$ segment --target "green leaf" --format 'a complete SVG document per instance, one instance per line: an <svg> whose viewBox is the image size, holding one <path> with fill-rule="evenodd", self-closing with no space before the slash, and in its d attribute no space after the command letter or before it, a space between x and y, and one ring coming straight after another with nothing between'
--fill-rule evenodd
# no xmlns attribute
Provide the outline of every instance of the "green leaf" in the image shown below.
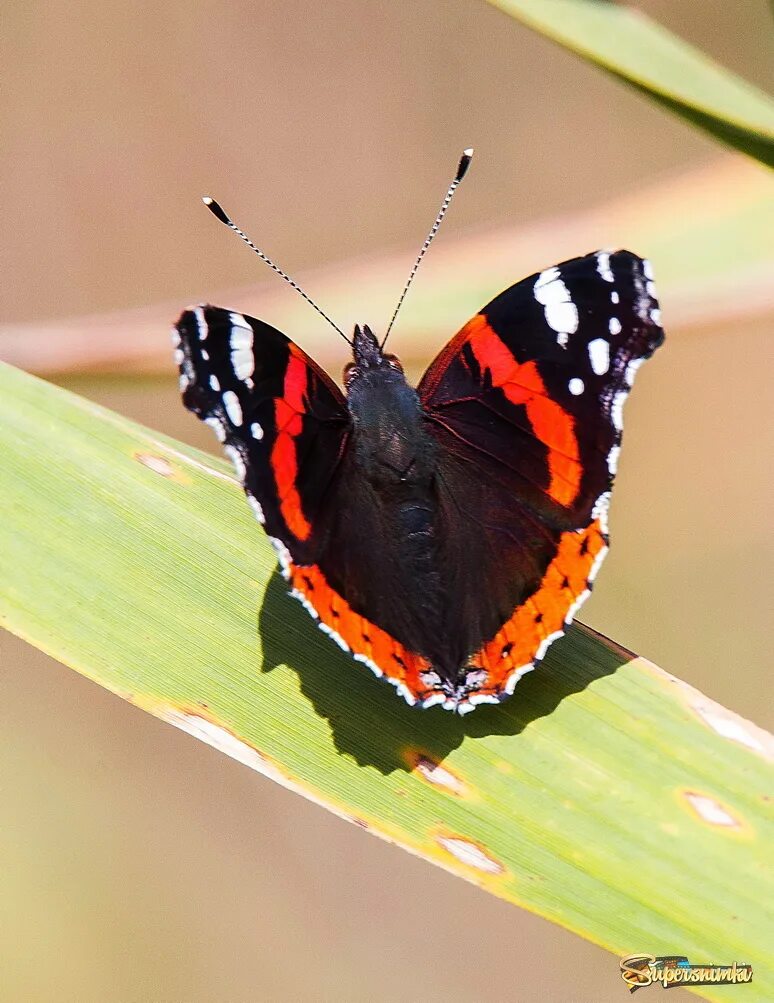
<svg viewBox="0 0 774 1003"><path fill-rule="evenodd" d="M770 832L765 810L774 747L768 735L642 659L580 626L552 647L542 668L520 683L512 700L459 719L443 711L413 711L325 637L286 592L264 535L252 518L238 485L223 463L12 368L0 366L0 451L4 466L3 517L0 521L0 612L5 626L95 681L341 816L525 908L535 911L618 953L683 954L697 961L753 963L756 976L744 999L771 998L773 988L765 970L772 942ZM726 999L727 990L703 987L707 998Z"/></svg>
<svg viewBox="0 0 774 1003"><path fill-rule="evenodd" d="M618 77L728 145L736 148L774 167L774 102L770 97L636 10L603 0L490 0L493 5Z"/></svg>

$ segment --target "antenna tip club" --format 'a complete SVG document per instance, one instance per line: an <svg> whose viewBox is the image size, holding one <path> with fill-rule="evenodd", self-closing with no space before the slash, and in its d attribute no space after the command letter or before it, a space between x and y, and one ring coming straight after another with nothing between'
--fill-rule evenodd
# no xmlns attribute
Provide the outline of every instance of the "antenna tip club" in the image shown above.
<svg viewBox="0 0 774 1003"><path fill-rule="evenodd" d="M468 148L464 150L459 163L455 180L458 183L462 181L470 165L474 152L473 148Z"/></svg>
<svg viewBox="0 0 774 1003"><path fill-rule="evenodd" d="M230 220L218 202L209 196L203 196L202 200L204 204L219 220L227 225L230 225Z"/></svg>

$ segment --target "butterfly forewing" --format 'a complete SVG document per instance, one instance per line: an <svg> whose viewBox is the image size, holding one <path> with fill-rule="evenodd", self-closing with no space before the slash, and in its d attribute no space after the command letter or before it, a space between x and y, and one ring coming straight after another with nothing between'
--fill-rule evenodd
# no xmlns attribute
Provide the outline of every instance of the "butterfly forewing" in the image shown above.
<svg viewBox="0 0 774 1003"><path fill-rule="evenodd" d="M473 318L439 355L420 382L419 393L429 418L482 458L492 457L518 497L568 527L587 519L599 495L609 488L615 471L622 430L622 408L639 364L663 342L663 332L649 264L630 252L599 252L569 261L531 276L502 293Z"/></svg>
<svg viewBox="0 0 774 1003"><path fill-rule="evenodd" d="M299 563L314 563L319 545L318 525L326 493L336 476L349 430L349 417L342 394L325 373L291 341L271 326L242 314L210 306L200 306L184 312L175 327L183 404L212 428L232 461L253 509L271 537L280 543Z"/></svg>

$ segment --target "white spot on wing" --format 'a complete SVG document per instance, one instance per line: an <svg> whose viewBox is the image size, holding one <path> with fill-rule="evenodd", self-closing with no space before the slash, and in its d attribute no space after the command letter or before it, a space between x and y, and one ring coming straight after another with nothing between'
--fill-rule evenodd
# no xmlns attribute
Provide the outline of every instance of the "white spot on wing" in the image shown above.
<svg viewBox="0 0 774 1003"><path fill-rule="evenodd" d="M265 524L265 516L261 505L257 499L252 495L248 493L247 498L248 502L254 513L257 519L262 525Z"/></svg>
<svg viewBox="0 0 774 1003"><path fill-rule="evenodd" d="M384 674L379 666L363 654L354 653L352 658L364 664L378 677L382 677Z"/></svg>
<svg viewBox="0 0 774 1003"><path fill-rule="evenodd" d="M608 469L611 474L615 474L617 471L618 461L621 449L622 448L617 445L612 447L608 454L607 461Z"/></svg>
<svg viewBox="0 0 774 1003"><path fill-rule="evenodd" d="M612 422L616 430L621 432L623 428L623 406L627 397L627 391L620 391L615 394L612 402L610 414Z"/></svg>
<svg viewBox="0 0 774 1003"><path fill-rule="evenodd" d="M207 337L208 333L208 325L207 325L202 307L197 307L193 311L196 319L199 339L204 341Z"/></svg>
<svg viewBox="0 0 774 1003"><path fill-rule="evenodd" d="M212 374L209 378L209 384L211 388L217 392L219 392L221 388L220 383L216 375Z"/></svg>
<svg viewBox="0 0 774 1003"><path fill-rule="evenodd" d="M611 494L608 490L598 497L592 509L592 520L599 520L603 532L607 537L608 531L608 516ZM591 574L589 578L591 581Z"/></svg>
<svg viewBox="0 0 774 1003"><path fill-rule="evenodd" d="M565 342L568 335L577 331L579 320L578 310L574 303L557 301L546 304L545 309L545 317L548 324L560 336L564 336ZM565 288L564 283L560 284Z"/></svg>
<svg viewBox="0 0 774 1003"><path fill-rule="evenodd" d="M296 589L292 589L289 594L300 602L314 620L319 620L319 615L303 593Z"/></svg>
<svg viewBox="0 0 774 1003"><path fill-rule="evenodd" d="M572 395L577 396L583 393L585 386L583 380L577 377L573 377L568 384L568 389Z"/></svg>
<svg viewBox="0 0 774 1003"><path fill-rule="evenodd" d="M610 295L612 303L617 305L620 301L620 296L618 292L614 290Z"/></svg>
<svg viewBox="0 0 774 1003"><path fill-rule="evenodd" d="M255 422L251 424L250 429L251 434L254 439L259 440L263 438L264 434L262 426L259 423Z"/></svg>
<svg viewBox="0 0 774 1003"><path fill-rule="evenodd" d="M511 673L508 678L505 685L505 690L508 694L512 695L519 680L527 673L534 670L535 666L534 663L530 662L518 668Z"/></svg>
<svg viewBox="0 0 774 1003"><path fill-rule="evenodd" d="M578 309L572 301L570 293L556 266L539 273L533 289L535 299L544 307L545 321L557 334L557 342L565 348L569 336L577 331L579 323Z"/></svg>
<svg viewBox="0 0 774 1003"><path fill-rule="evenodd" d="M283 575L286 579L290 577L291 556L286 546L280 539L273 537L268 537L276 553L280 563Z"/></svg>
<svg viewBox="0 0 774 1003"><path fill-rule="evenodd" d="M610 264L610 253L602 251L597 254L597 270L602 278L606 281L610 282L614 282L614 276Z"/></svg>
<svg viewBox="0 0 774 1003"><path fill-rule="evenodd" d="M587 580L589 583L593 583L600 568L608 552L608 548L605 544L597 554L590 570L587 576ZM606 514L603 522L602 520L602 527L606 536L608 531L607 526L607 516Z"/></svg>
<svg viewBox="0 0 774 1003"><path fill-rule="evenodd" d="M582 593L580 593L570 607L565 617L564 623L567 625L571 624L572 620L579 609L590 595L591 593L589 589L585 589Z"/></svg>
<svg viewBox="0 0 774 1003"><path fill-rule="evenodd" d="M627 365L625 373L625 379L630 388L633 384L636 373L645 360L643 359L632 359Z"/></svg>
<svg viewBox="0 0 774 1003"><path fill-rule="evenodd" d="M539 661L543 659L548 648L553 642L563 636L563 630L558 630L549 635L542 640L535 653L535 661Z"/></svg>
<svg viewBox="0 0 774 1003"><path fill-rule="evenodd" d="M496 704L500 703L500 699L496 694L480 693L475 692L468 695L466 699L460 702L457 708L457 713L462 716L472 711L476 705L487 703L492 704Z"/></svg>
<svg viewBox="0 0 774 1003"><path fill-rule="evenodd" d="M231 312L229 316L233 328L235 327L242 328L248 331L252 334L252 328L244 316L236 312Z"/></svg>
<svg viewBox="0 0 774 1003"><path fill-rule="evenodd" d="M227 444L224 448L226 453L233 463L235 470L240 482L244 482L246 474L246 466L240 450L234 446Z"/></svg>
<svg viewBox="0 0 774 1003"><path fill-rule="evenodd" d="M548 285L558 280L561 281L560 276L560 272L558 268L554 266L540 273L535 283L534 290L535 297L541 304L545 304L547 300L544 296L543 290Z"/></svg>
<svg viewBox="0 0 774 1003"><path fill-rule="evenodd" d="M233 425L238 426L242 424L243 418L241 406L235 391L229 390L223 394L223 403L227 413Z"/></svg>
<svg viewBox="0 0 774 1003"><path fill-rule="evenodd" d="M231 312L230 317L232 325L230 340L231 361L237 378L244 381L252 377L254 369L253 342L253 330L242 315Z"/></svg>
<svg viewBox="0 0 774 1003"><path fill-rule="evenodd" d="M327 634L344 652L349 652L350 648L337 632L321 621L318 626L320 630Z"/></svg>
<svg viewBox="0 0 774 1003"><path fill-rule="evenodd" d="M210 415L204 419L205 424L212 428L216 436L220 442L224 442L226 437L226 431L223 423L216 415Z"/></svg>
<svg viewBox="0 0 774 1003"><path fill-rule="evenodd" d="M610 359L609 346L608 342L601 337L590 342L588 346L589 357L592 369L596 375L603 375L608 372Z"/></svg>
<svg viewBox="0 0 774 1003"><path fill-rule="evenodd" d="M612 317L609 322L609 330L611 335L617 335L621 333L622 327L620 320L616 317Z"/></svg>

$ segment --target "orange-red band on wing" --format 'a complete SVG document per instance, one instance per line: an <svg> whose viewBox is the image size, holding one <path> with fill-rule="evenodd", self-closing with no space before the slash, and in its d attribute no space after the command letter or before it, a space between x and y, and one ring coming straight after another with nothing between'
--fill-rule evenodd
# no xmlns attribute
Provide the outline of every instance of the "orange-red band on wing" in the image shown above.
<svg viewBox="0 0 774 1003"><path fill-rule="evenodd" d="M299 540L307 540L311 532L311 526L304 514L296 484L298 471L297 440L302 431L303 424L302 420L306 407L304 400L307 388L308 368L295 345L289 344L290 356L284 382L284 396L275 400L275 416L277 432L270 459L276 482L281 513L291 533Z"/></svg>
<svg viewBox="0 0 774 1003"><path fill-rule="evenodd" d="M582 530L564 532L560 538L558 551L548 568L538 589L523 605L519 606L493 639L482 647L471 659L471 666L486 671L487 677L477 694L490 694L497 696L507 690L510 676L542 656L541 649L546 641L564 631L566 618L571 608L588 593L589 582L607 547L602 525L598 519ZM509 689L517 682L515 677Z"/></svg>
<svg viewBox="0 0 774 1003"><path fill-rule="evenodd" d="M412 698L408 702L421 701L434 692L435 687L420 676L431 669L431 665L425 658L409 651L382 629L353 611L349 605L328 583L318 566L299 566L289 564L291 589L314 608L322 624L338 635L355 656L359 656L400 688L404 696Z"/></svg>
<svg viewBox="0 0 774 1003"><path fill-rule="evenodd" d="M582 472L573 417L548 396L535 362L518 363L508 348L488 323L484 315L478 314L462 329L458 338L469 343L481 368L490 372L493 385L501 388L508 400L515 404L523 405L535 436L547 447L550 478L548 493L558 503L569 507L578 495Z"/></svg>
<svg viewBox="0 0 774 1003"><path fill-rule="evenodd" d="M500 698L513 690L520 673L542 657L548 645L564 631L568 614L573 606L577 607L588 594L590 582L607 548L603 527L597 518L584 530L562 533L557 554L550 564L537 591L520 606L492 639L470 658L467 668L468 676L480 671L486 674L465 692L464 683L459 700L460 705ZM295 595L314 610L323 626L337 635L354 654L392 682L410 703L449 702L450 697L427 659L408 650L385 631L353 611L349 605L328 583L318 566L298 566L291 563L289 567L291 589Z"/></svg>

